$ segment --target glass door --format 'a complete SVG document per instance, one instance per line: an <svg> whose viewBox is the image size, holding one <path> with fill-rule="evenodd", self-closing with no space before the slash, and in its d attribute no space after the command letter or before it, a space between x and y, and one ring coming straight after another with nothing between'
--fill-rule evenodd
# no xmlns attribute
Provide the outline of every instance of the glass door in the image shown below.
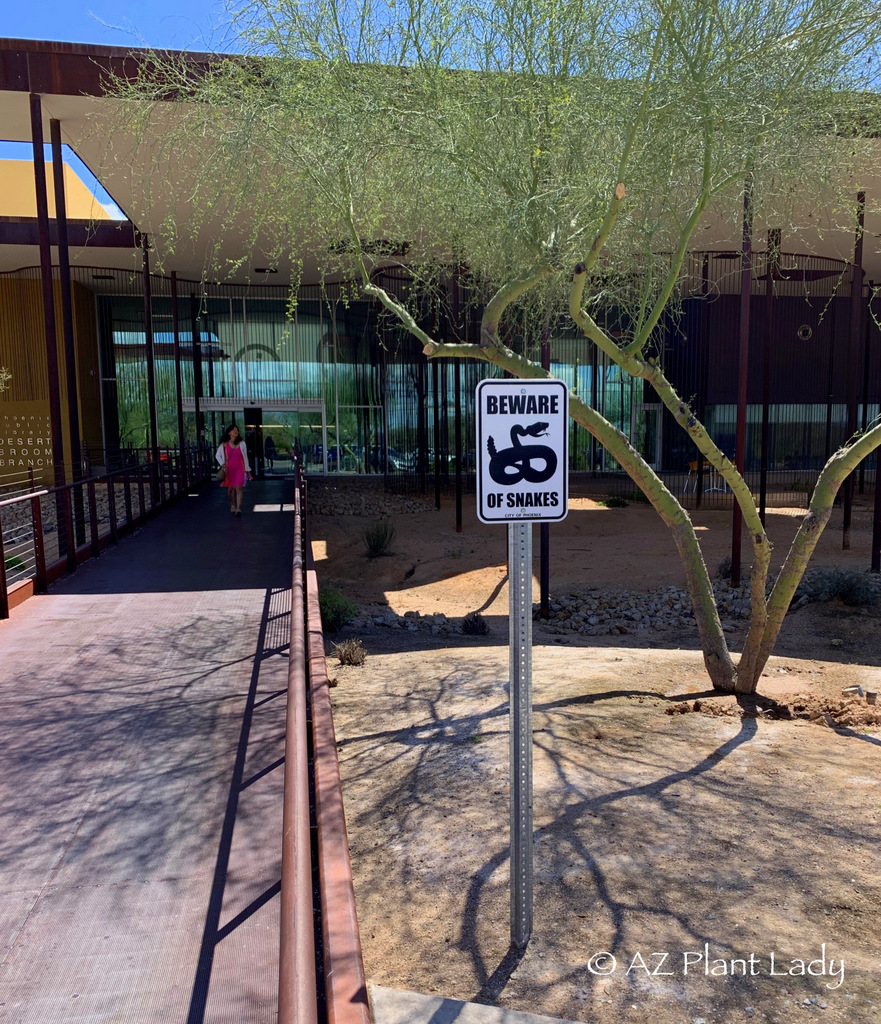
<svg viewBox="0 0 881 1024"><path fill-rule="evenodd" d="M328 470L328 460L334 451L328 452L328 433L323 410L312 409L308 410L273 409L264 407L261 411L260 434L261 454L265 477L282 477L290 475L292 455L298 455L302 460L306 474L325 475Z"/></svg>

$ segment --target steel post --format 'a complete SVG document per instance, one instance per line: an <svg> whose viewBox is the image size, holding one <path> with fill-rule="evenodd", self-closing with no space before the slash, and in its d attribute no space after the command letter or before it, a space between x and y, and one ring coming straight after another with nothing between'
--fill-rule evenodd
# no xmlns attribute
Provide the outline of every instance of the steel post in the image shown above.
<svg viewBox="0 0 881 1024"><path fill-rule="evenodd" d="M543 619L548 619L550 615L549 596L549 585L550 569L549 565L550 551L550 523L540 523L540 614ZM540 356L542 368L550 372L550 343L548 339L549 328L544 328Z"/></svg>
<svg viewBox="0 0 881 1024"><path fill-rule="evenodd" d="M857 223L852 270L850 312L847 351L846 385L847 418L846 425L846 441L851 442L857 430L857 398L855 366L860 335L863 289L863 242L865 211L865 192L860 191L857 196ZM845 481L842 489L843 519L842 549L850 550L854 480L852 472Z"/></svg>
<svg viewBox="0 0 881 1024"><path fill-rule="evenodd" d="M701 306L699 360L699 379L697 403L698 421L706 427L706 401L708 390L709 364L709 322L708 307L709 283L709 256L704 254L702 262ZM704 466L705 460L703 454L697 448L696 456L695 508L701 509L704 490Z"/></svg>
<svg viewBox="0 0 881 1024"><path fill-rule="evenodd" d="M881 572L881 451L876 450L876 468L875 473L873 529L871 557L871 571L877 573Z"/></svg>
<svg viewBox="0 0 881 1024"><path fill-rule="evenodd" d="M533 826L532 741L532 525L526 521L508 525L510 634L509 677L510 730L509 737L510 763L510 828L511 942L517 948L524 948L528 942L533 928Z"/></svg>
<svg viewBox="0 0 881 1024"><path fill-rule="evenodd" d="M440 510L441 502L440 457L440 419L439 396L439 369L437 360L433 360L431 364L432 374L433 404L433 464L435 499L435 508Z"/></svg>
<svg viewBox="0 0 881 1024"><path fill-rule="evenodd" d="M34 537L35 570L34 593L45 593L47 588L44 535L43 531L41 499L36 495L31 498L31 507Z"/></svg>
<svg viewBox="0 0 881 1024"><path fill-rule="evenodd" d="M178 444L181 458L177 466L178 474L178 492L186 488L186 470L183 455L186 445L182 396L182 377L180 343L178 294L176 272L172 270L170 280L175 371L175 380Z"/></svg>
<svg viewBox="0 0 881 1024"><path fill-rule="evenodd" d="M0 620L4 620L9 618L9 606L7 577L5 563L5 554L2 533L2 525L0 525Z"/></svg>
<svg viewBox="0 0 881 1024"><path fill-rule="evenodd" d="M54 473L53 482L55 489L56 521L60 546L70 536L70 509L62 490L66 482L64 458L54 294L51 255L41 98L38 94L30 93L30 113L33 151L43 307L52 453ZM73 571L76 566L74 550L67 550L68 570Z"/></svg>
<svg viewBox="0 0 881 1024"><path fill-rule="evenodd" d="M118 543L118 534L117 511L114 479L112 474L108 474L107 479L108 497L108 511L110 526L110 537L113 544Z"/></svg>
<svg viewBox="0 0 881 1024"><path fill-rule="evenodd" d="M735 457L735 466L741 476L745 476L745 460L747 417L747 394L749 359L750 310L752 274L752 213L751 209L752 189L748 183L744 194L742 259L741 264L741 282L739 312L739 362ZM734 587L739 586L741 575L742 523L742 513L736 498L733 504L731 561L731 582Z"/></svg>
<svg viewBox="0 0 881 1024"><path fill-rule="evenodd" d="M67 220L60 122L56 119L50 119L50 125L55 201L55 215L58 246L62 333L66 381L70 456L73 482L83 478L82 463L75 341L72 304L72 297ZM81 490L77 489L72 495L75 523L84 525L84 513ZM76 537L77 545L84 542L85 534L78 529Z"/></svg>
<svg viewBox="0 0 881 1024"><path fill-rule="evenodd" d="M462 519L462 464L463 460L462 441L462 411L461 378L461 359L455 358L454 364L455 412L455 419L454 430L456 457L455 482L455 490L456 532L461 533L463 528Z"/></svg>
<svg viewBox="0 0 881 1024"><path fill-rule="evenodd" d="M87 482L90 526L91 556L97 558L100 553L100 542L98 520L95 481L91 479Z"/></svg>
<svg viewBox="0 0 881 1024"><path fill-rule="evenodd" d="M875 284L871 279L868 283L868 294L863 297L866 303L864 320L865 328L863 342L864 357L861 430L865 431L868 424L869 386L871 363L871 341L872 329L875 325L872 317L871 304L875 289ZM860 463L859 474L859 493L863 496L865 488L866 459Z"/></svg>
<svg viewBox="0 0 881 1024"><path fill-rule="evenodd" d="M763 524L765 523L767 501L768 469L770 438L770 384L771 342L773 323L773 286L779 259L781 240L781 229L772 229L768 231L766 262L766 289L764 311L762 397L761 453L760 472L760 517Z"/></svg>
<svg viewBox="0 0 881 1024"><path fill-rule="evenodd" d="M151 478L151 506L154 511L159 503L158 463L159 459L155 375L154 340L152 308L152 286L149 262L149 242L147 236L142 236L142 265L145 343L148 395L149 439Z"/></svg>
<svg viewBox="0 0 881 1024"><path fill-rule="evenodd" d="M197 446L201 448L203 441L203 432L205 428L204 414L200 408L200 400L203 396L203 381L201 351L201 335L199 323L199 306L194 292L190 294L191 335L194 381L194 402L196 426Z"/></svg>
<svg viewBox="0 0 881 1024"><path fill-rule="evenodd" d="M124 489L124 502L127 528L131 531L133 523L133 509L131 489L131 484L130 471L126 468L123 475Z"/></svg>

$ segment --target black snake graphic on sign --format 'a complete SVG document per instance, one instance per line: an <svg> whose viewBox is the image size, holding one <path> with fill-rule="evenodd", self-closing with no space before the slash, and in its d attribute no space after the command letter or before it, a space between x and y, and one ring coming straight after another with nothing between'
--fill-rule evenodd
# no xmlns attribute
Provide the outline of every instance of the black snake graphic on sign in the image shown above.
<svg viewBox="0 0 881 1024"><path fill-rule="evenodd" d="M512 446L501 450L497 450L493 438L489 437L487 441L487 449L490 456L489 473L494 483L506 485L512 485L524 480L530 483L542 483L551 478L557 469L557 455L552 448L542 445L521 445L519 438L525 436L537 437L546 435L549 424L545 422L538 422L527 427L515 424L511 429L510 434ZM534 468L532 464L535 460L542 463L541 468Z"/></svg>

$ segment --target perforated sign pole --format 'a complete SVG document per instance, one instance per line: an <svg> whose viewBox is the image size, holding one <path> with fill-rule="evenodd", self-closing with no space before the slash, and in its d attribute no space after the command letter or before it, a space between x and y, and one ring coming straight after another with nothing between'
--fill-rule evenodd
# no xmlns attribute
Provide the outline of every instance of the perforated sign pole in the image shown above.
<svg viewBox="0 0 881 1024"><path fill-rule="evenodd" d="M511 942L517 948L525 947L531 935L533 923L533 807L532 710L532 523L518 522L508 525L510 642L509 665L510 693L510 802Z"/></svg>
<svg viewBox="0 0 881 1024"><path fill-rule="evenodd" d="M484 379L477 386L477 515L482 522L508 524L510 651L509 658L510 712L510 838L511 942L517 949L527 946L533 928L532 610L532 523L561 521L568 512L568 392L564 382L548 378L529 380Z"/></svg>

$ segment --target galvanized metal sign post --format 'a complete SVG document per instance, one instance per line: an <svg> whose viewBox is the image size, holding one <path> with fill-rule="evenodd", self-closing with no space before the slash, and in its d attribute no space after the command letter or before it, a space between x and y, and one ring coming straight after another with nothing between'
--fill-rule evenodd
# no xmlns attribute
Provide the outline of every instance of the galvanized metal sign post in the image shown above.
<svg viewBox="0 0 881 1024"><path fill-rule="evenodd" d="M509 655L510 713L510 812L511 942L522 949L531 937L533 920L532 651L532 522L561 521L568 512L568 391L563 381L484 380L477 386L477 512L481 522L508 523L510 651Z"/></svg>

